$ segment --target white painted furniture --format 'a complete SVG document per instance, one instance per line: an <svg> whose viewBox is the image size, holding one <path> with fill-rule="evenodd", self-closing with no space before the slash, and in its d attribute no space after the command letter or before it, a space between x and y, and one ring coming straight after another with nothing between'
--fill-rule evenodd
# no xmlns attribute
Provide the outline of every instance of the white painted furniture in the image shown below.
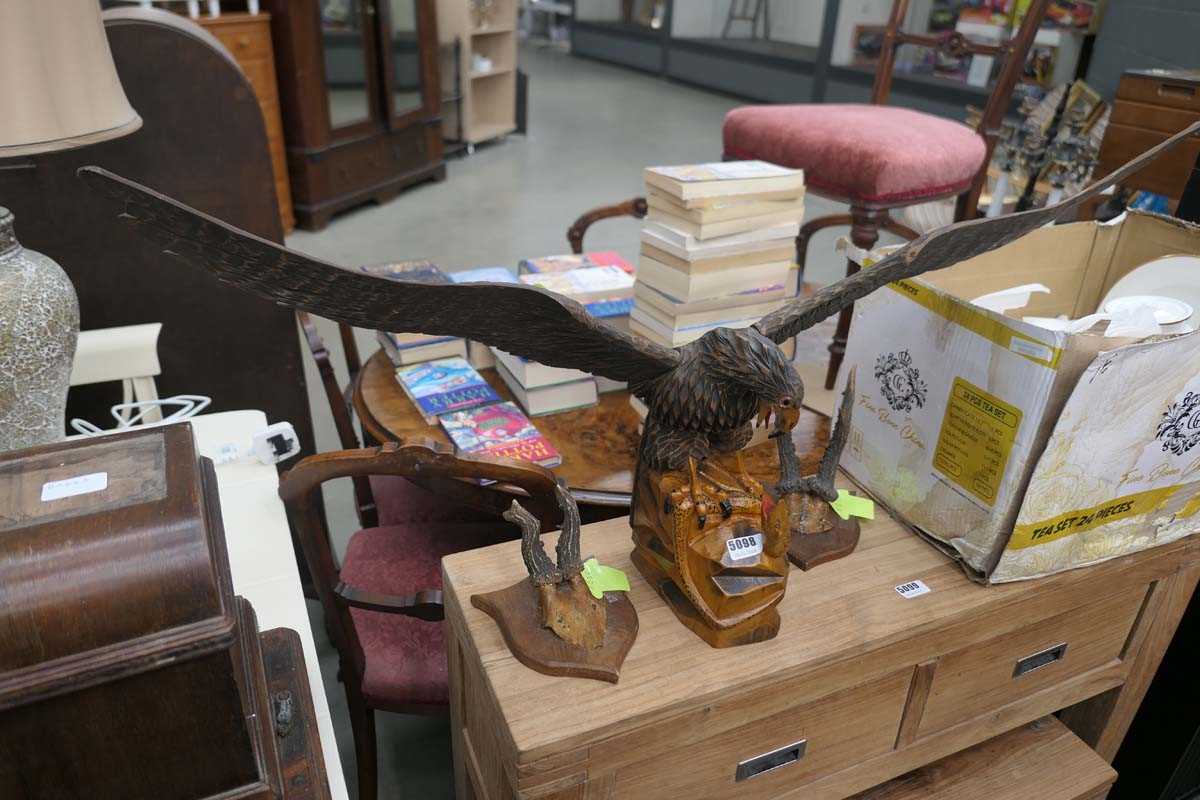
<svg viewBox="0 0 1200 800"><path fill-rule="evenodd" d="M158 400L155 376L162 374L157 352L157 342L162 326L161 322L144 324L80 331L69 384L75 386L120 380L123 385L123 402ZM155 422L163 419L159 409L150 409L143 417L143 422Z"/></svg>
<svg viewBox="0 0 1200 800"><path fill-rule="evenodd" d="M283 504L278 495L278 476L276 468L256 462L217 464L215 468L235 593L251 601L261 630L286 627L296 631L301 639L332 800L348 800L348 796L308 615ZM223 445L231 443L247 449L253 433L267 426L266 414L256 409L201 415L191 419L199 451L211 459Z"/></svg>

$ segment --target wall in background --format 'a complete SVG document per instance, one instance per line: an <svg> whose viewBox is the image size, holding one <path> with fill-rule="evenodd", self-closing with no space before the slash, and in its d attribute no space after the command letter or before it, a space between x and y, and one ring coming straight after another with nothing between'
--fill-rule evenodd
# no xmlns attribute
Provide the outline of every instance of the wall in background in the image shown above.
<svg viewBox="0 0 1200 800"><path fill-rule="evenodd" d="M1095 43L1086 79L1104 98L1113 99L1122 71L1132 68L1200 68L1200 4L1194 0L1117 0L1108 3Z"/></svg>

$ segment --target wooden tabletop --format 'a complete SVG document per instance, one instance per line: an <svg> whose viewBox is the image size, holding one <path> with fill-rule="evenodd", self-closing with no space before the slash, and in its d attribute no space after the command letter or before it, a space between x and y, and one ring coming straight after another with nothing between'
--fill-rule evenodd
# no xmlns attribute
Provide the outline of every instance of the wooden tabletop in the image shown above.
<svg viewBox="0 0 1200 800"><path fill-rule="evenodd" d="M608 505L628 505L633 483L633 471L638 441L638 416L629 403L629 393L620 391L600 395L599 403L592 407L533 418L534 424L559 452L564 462L552 470L569 485L580 502ZM439 425L428 424L404 393L394 376L395 369L381 349L366 362L354 386L353 404L366 432L379 443L422 435L449 444L449 439ZM829 423L828 418L804 409L793 434L798 453L811 453L811 442L824 442L828 439ZM768 443L745 450L744 457L748 471L760 481L772 483L777 479L778 459L775 445ZM485 369L480 373L504 400L514 400L512 393L494 369ZM813 471L820 454L819 448L804 466L806 472Z"/></svg>
<svg viewBox="0 0 1200 800"><path fill-rule="evenodd" d="M582 528L582 552L627 573L641 628L615 685L593 680L544 676L519 663L510 653L493 619L471 606L470 595L505 588L525 575L517 541L455 554L443 559L446 619L463 645L462 658L480 671L498 705L505 728L501 739L513 743L517 764L528 764L598 742L637 743L639 731L653 731L658 722L696 729L695 737L712 736L726 709L766 702L754 690L766 682L786 692L791 705L878 677L869 670L892 670L930 658L949 647L962 648L1014 631L1077 606L1142 586L1195 561L1200 553L1200 535L1140 553L1037 580L986 586L970 582L956 564L877 509L875 520L863 522L860 545L852 555L805 572L792 570L780 610L782 626L777 638L750 646L714 650L685 628L631 564L629 518L617 518ZM1100 669L1093 694L1120 682L1119 663ZM894 588L919 578L931 592L906 600ZM1004 732L1003 714L995 714L993 734ZM593 745L589 758L596 762L603 754ZM557 534L544 536L547 549L553 547ZM805 678L820 670L821 682Z"/></svg>

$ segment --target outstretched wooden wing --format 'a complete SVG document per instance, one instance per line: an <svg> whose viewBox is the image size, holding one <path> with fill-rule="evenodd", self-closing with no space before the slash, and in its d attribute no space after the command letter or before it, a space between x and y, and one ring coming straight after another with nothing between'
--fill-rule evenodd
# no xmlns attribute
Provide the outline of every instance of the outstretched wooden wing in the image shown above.
<svg viewBox="0 0 1200 800"><path fill-rule="evenodd" d="M680 359L676 351L624 333L589 315L579 303L555 293L522 284L433 285L381 278L316 260L238 229L133 182L96 167L82 167L78 174L88 185L121 204L119 219L159 246L164 254L213 273L219 280L284 306L304 310L341 322L371 329L470 338L548 365L578 369L614 379L636 383L649 380L675 367Z"/></svg>
<svg viewBox="0 0 1200 800"><path fill-rule="evenodd" d="M842 280L824 287L805 298L788 304L760 320L756 326L761 333L779 343L829 317L880 287L889 283L953 265L998 248L1044 225L1064 218L1086 201L1141 169L1163 152L1200 131L1200 121L1144 153L1083 191L1053 206L999 217L960 222L925 234L874 265Z"/></svg>

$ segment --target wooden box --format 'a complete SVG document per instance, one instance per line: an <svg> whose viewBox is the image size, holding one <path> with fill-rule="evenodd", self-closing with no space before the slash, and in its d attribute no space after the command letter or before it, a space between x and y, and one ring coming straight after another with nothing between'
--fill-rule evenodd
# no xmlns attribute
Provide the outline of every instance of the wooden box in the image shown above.
<svg viewBox="0 0 1200 800"><path fill-rule="evenodd" d="M190 424L0 454L0 797L10 800L85 798L89 800L197 800L201 798L264 800L284 797L270 704L254 614L248 603L233 594L212 464L196 454Z"/></svg>
<svg viewBox="0 0 1200 800"><path fill-rule="evenodd" d="M582 551L627 573L641 629L615 684L540 675L514 660L492 620L469 604L471 595L508 586L524 573L517 542L447 556L443 562L456 786L460 800L766 799L838 800L852 796L1059 711L1072 732L1105 760L1112 759L1200 575L1200 536L1035 581L981 587L967 579L954 563L877 509L875 520L863 522L860 544L854 554L806 572L793 571L779 609L781 630L771 641L721 650L711 648L683 626L631 565L628 519L616 519L583 527ZM1104 779L1077 796L1102 796ZM904 594L918 580L928 591Z"/></svg>

